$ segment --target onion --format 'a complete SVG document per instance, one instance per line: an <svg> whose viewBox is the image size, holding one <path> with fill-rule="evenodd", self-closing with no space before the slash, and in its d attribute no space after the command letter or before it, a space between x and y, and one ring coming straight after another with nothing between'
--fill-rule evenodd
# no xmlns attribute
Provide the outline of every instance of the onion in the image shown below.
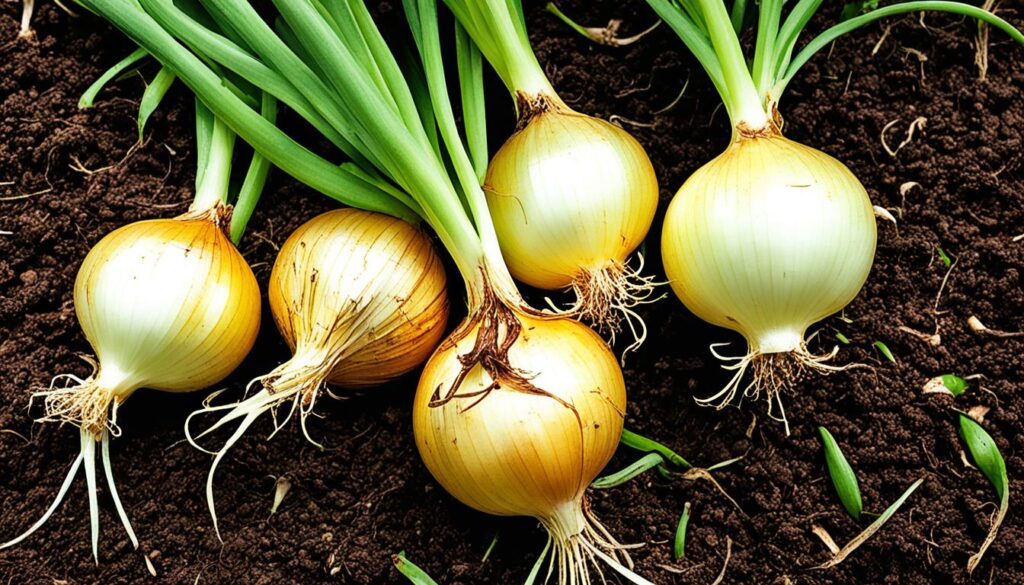
<svg viewBox="0 0 1024 585"><path fill-rule="evenodd" d="M863 186L843 164L828 155L775 134L739 138L725 152L690 176L667 209L661 250L667 276L675 293L694 314L709 322L739 332L748 342L749 352L729 367L737 372L723 390L699 402L724 406L737 394L747 365L753 365L753 380L742 392L749 397L764 389L774 399L787 380L803 366L824 370L835 369L824 362L834 354L815 356L808 351L803 337L809 325L843 308L861 289L871 268L875 250L876 228L872 205Z"/></svg>
<svg viewBox="0 0 1024 585"><path fill-rule="evenodd" d="M543 290L573 289L577 303L569 312L614 334L619 330L621 317L627 315L629 327L644 326L631 307L651 297L653 281L626 264L627 257L642 243L653 220L658 200L658 185L652 165L640 144L625 131L600 119L576 113L556 100L544 98L541 111L524 115L525 125L506 141L490 161L484 187L504 257L514 278ZM639 342L643 337L642 330L632 332Z"/></svg>
<svg viewBox="0 0 1024 585"><path fill-rule="evenodd" d="M42 526L59 505L84 461L90 504L93 556L97 558L99 526L95 474L96 443L102 446L102 460L110 491L123 525L136 549L138 543L116 491L109 458L109 437L121 434L117 425L117 410L137 389L145 387L168 392L184 392L212 385L235 369L251 349L260 325L260 293L251 269L223 232L225 209L219 205L210 211L191 212L177 218L142 221L124 226L107 235L87 254L76 279L74 297L77 317L96 357L94 374L82 380L72 375L57 376L48 391L35 393L45 401L45 420L73 424L81 429L81 451L54 502L41 519L20 536L0 546L4 548L18 543ZM58 388L60 381L73 383Z"/></svg>
<svg viewBox="0 0 1024 585"><path fill-rule="evenodd" d="M279 430L297 409L304 434L312 443L305 421L328 384L355 389L379 385L418 367L437 346L443 334L448 314L445 270L427 234L408 223L382 214L341 208L319 215L299 227L282 246L271 274L268 297L276 325L294 353L289 360L251 383L263 388L241 403L205 408L191 415L230 410L200 437L234 420L243 419L236 430L216 455L207 480L207 501L216 528L217 524L212 485L215 470L225 454L261 414L291 402L289 416L275 422Z"/></svg>
<svg viewBox="0 0 1024 585"><path fill-rule="evenodd" d="M558 562L559 583L589 583L588 565L596 556L636 583L648 583L622 564L632 565L621 545L614 541L585 504L585 490L614 454L623 426L626 399L624 379L615 358L601 338L583 324L564 318L540 318L520 313L515 316L522 328L506 355L517 370L498 375L496 379L479 366L466 372L462 357L473 353L482 331L480 323L467 322L468 330L457 331L429 360L420 379L413 408L413 428L419 453L429 470L442 486L464 504L486 513L504 516L526 515L537 518L549 534L549 546L555 544L551 563ZM612 557L620 553L622 562Z"/></svg>

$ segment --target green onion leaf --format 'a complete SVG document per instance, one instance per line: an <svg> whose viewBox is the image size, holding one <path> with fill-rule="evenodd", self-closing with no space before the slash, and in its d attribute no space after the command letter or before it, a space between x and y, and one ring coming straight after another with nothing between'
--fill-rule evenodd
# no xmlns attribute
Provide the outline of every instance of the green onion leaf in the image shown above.
<svg viewBox="0 0 1024 585"><path fill-rule="evenodd" d="M678 467L687 468L693 467L688 461L666 446L658 442L623 428L620 442L627 447L644 452L653 452L658 453L667 461Z"/></svg>
<svg viewBox="0 0 1024 585"><path fill-rule="evenodd" d="M968 382L964 379L953 374L946 374L941 376L942 384L956 397L964 393L969 387Z"/></svg>
<svg viewBox="0 0 1024 585"><path fill-rule="evenodd" d="M848 337L847 337L842 333L838 331L835 334L835 336L838 340L844 344L850 344L850 341Z"/></svg>
<svg viewBox="0 0 1024 585"><path fill-rule="evenodd" d="M891 362L895 364L896 360L893 354L886 344L880 341L876 341L872 344L881 352L883 356Z"/></svg>
<svg viewBox="0 0 1024 585"><path fill-rule="evenodd" d="M937 245L935 249L940 259L947 268L951 267L952 261L945 251Z"/></svg>
<svg viewBox="0 0 1024 585"><path fill-rule="evenodd" d="M843 506L853 518L859 520L863 509L862 498L856 474L850 465L831 434L823 427L819 426L818 430L824 446L827 467L833 484Z"/></svg>
<svg viewBox="0 0 1024 585"><path fill-rule="evenodd" d="M977 466L992 484L1000 500L1000 506L996 517L990 527L989 532L978 551L969 559L967 567L969 573L975 569L982 559L985 553L995 538L1008 510L1009 504L1009 482L1005 462L994 440L979 424L972 419L960 414L960 433L970 452Z"/></svg>
<svg viewBox="0 0 1024 585"><path fill-rule="evenodd" d="M138 136L140 142L143 140L145 127L148 120L152 114L159 106L165 96L176 78L176 74L167 66L161 68L150 84L146 88L140 103L137 122Z"/></svg>
<svg viewBox="0 0 1024 585"><path fill-rule="evenodd" d="M399 572L415 585L437 585L437 583L425 572L406 558L403 550L402 552L392 556L392 561Z"/></svg>
<svg viewBox="0 0 1024 585"><path fill-rule="evenodd" d="M618 486L651 469L659 466L664 463L664 459L659 453L649 453L637 461L618 472L598 478L592 482L591 486L595 489L606 489Z"/></svg>
<svg viewBox="0 0 1024 585"><path fill-rule="evenodd" d="M92 107L97 96L102 89L112 80L119 77L124 73L133 71L138 62L145 58L148 54L144 49L138 48L126 57L107 70L94 82L86 90L81 97L78 103L78 109L86 109Z"/></svg>
<svg viewBox="0 0 1024 585"><path fill-rule="evenodd" d="M691 506L690 502L686 502L676 530L673 551L675 560L682 559L685 555L685 543L686 533L690 517L690 512Z"/></svg>
<svg viewBox="0 0 1024 585"><path fill-rule="evenodd" d="M490 544L486 550L481 560L481 563L486 563L489 557L496 545L498 541L499 537L499 533L496 532Z"/></svg>

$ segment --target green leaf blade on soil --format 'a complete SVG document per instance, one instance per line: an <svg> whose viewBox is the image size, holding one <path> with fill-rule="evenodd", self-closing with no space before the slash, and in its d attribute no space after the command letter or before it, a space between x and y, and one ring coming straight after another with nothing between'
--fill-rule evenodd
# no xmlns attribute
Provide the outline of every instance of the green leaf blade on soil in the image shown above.
<svg viewBox="0 0 1024 585"><path fill-rule="evenodd" d="M685 557L685 542L687 529L690 518L691 502L686 502L675 533L673 552L674 559L678 560Z"/></svg>
<svg viewBox="0 0 1024 585"><path fill-rule="evenodd" d="M841 502L846 510L854 519L859 520L863 509L861 493L856 475L832 435L823 427L819 426L818 428L824 447L826 463L831 480Z"/></svg>
<svg viewBox="0 0 1024 585"><path fill-rule="evenodd" d="M941 376L940 376L944 386L948 389L953 396L957 397L964 393L969 388L969 384L965 379L953 374L946 374Z"/></svg>
<svg viewBox="0 0 1024 585"><path fill-rule="evenodd" d="M664 463L664 458L658 453L648 453L643 457L620 471L609 475L597 478L592 482L591 487L595 489L606 489L616 487L625 483L643 473Z"/></svg>
<svg viewBox="0 0 1024 585"><path fill-rule="evenodd" d="M401 552L392 556L392 560L397 570L411 582L415 585L438 585L428 574L405 557L404 551Z"/></svg>
<svg viewBox="0 0 1024 585"><path fill-rule="evenodd" d="M628 430L629 429L623 429L620 439L621 443L633 449L649 453L653 452L658 453L666 460L674 465L684 468L691 468L692 466L688 461L671 449L664 445L658 442Z"/></svg>
<svg viewBox="0 0 1024 585"><path fill-rule="evenodd" d="M989 546L994 542L1000 527L1007 513L1009 505L1009 482L1005 462L994 440L980 424L961 413L960 418L960 433L970 452L977 466L992 484L1000 500L999 510L989 529L989 533L977 552L970 557L967 565L968 573L972 573L982 559Z"/></svg>
<svg viewBox="0 0 1024 585"><path fill-rule="evenodd" d="M894 355L886 344L881 341L875 341L872 345L878 349L887 360L895 364L897 361Z"/></svg>

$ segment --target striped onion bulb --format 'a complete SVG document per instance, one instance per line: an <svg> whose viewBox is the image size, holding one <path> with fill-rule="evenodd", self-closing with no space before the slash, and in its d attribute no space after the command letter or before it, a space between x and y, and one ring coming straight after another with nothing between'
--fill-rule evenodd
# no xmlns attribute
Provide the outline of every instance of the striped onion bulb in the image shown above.
<svg viewBox="0 0 1024 585"><path fill-rule="evenodd" d="M630 318L630 327L640 327L633 335L642 340L642 322L630 308L650 298L653 281L626 264L628 256L644 241L654 217L659 191L653 166L641 145L627 132L603 120L577 113L560 103L549 103L543 111L523 117L529 121L503 144L489 164L484 187L504 257L513 276L524 283L545 290L574 289L576 304L569 312L614 335L620 329L622 317Z"/></svg>
<svg viewBox="0 0 1024 585"><path fill-rule="evenodd" d="M632 576L631 572L604 550L621 551L621 546L614 542L585 505L585 489L614 454L623 426L626 397L623 376L615 358L601 338L583 324L564 318L540 318L519 314L523 328L508 353L508 362L525 376L519 379L493 378L480 366L464 372L460 358L470 352L481 329L478 323L465 336L449 338L429 360L421 376L413 407L413 430L420 455L433 476L453 496L470 507L486 513L503 516L535 516L547 530L559 567L560 583L589 583L588 563L597 556ZM445 391L457 383L464 374L455 396L447 396Z"/></svg>
<svg viewBox="0 0 1024 585"><path fill-rule="evenodd" d="M223 232L227 210L219 205L214 210L191 212L177 218L135 222L111 232L92 248L79 270L74 289L75 313L96 356L94 375L81 379L71 375L58 376L48 391L36 393L45 399L45 420L73 423L81 429L81 449L55 502L40 520L20 536L0 547L15 545L41 527L60 503L83 462L90 500L93 554L96 558L99 528L95 473L95 457L98 443L111 496L133 545L139 545L114 487L109 455L109 436L120 434L116 422L118 408L140 387L176 393L196 390L218 382L238 366L253 346L260 324L260 293L251 269Z"/></svg>
<svg viewBox="0 0 1024 585"><path fill-rule="evenodd" d="M339 209L319 215L299 227L282 246L274 265L269 284L269 302L277 327L293 352L292 357L269 373L252 381L263 388L241 403L205 408L194 415L228 409L228 413L205 432L241 418L238 428L218 452L208 475L207 496L212 519L217 526L212 486L215 470L226 452L261 414L289 401L299 411L302 430L314 444L304 424L319 395L331 384L355 390L380 385L420 366L437 346L446 327L448 312L445 270L427 234L408 223L382 214L350 209ZM279 428L288 418L278 421Z"/></svg>
<svg viewBox="0 0 1024 585"><path fill-rule="evenodd" d="M876 227L872 205L863 186L842 163L822 152L774 134L766 137L738 139L721 155L697 171L683 185L668 208L661 246L666 273L674 292L695 315L711 323L740 332L749 344L749 352L728 367L737 372L725 389L702 402L724 406L736 395L747 364L754 364L754 381L742 391L749 396L766 389L769 401L802 366L823 370L836 369L824 362L835 354L812 356L806 348L804 334L811 324L845 307L861 289L870 271L875 251Z"/></svg>

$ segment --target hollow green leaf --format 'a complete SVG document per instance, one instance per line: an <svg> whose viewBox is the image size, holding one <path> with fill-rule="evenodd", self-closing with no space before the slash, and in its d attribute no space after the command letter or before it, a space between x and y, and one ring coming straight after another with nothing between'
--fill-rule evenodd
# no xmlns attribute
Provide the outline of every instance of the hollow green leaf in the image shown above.
<svg viewBox="0 0 1024 585"><path fill-rule="evenodd" d="M664 463L664 459L659 453L649 453L637 461L618 472L598 478L592 482L591 487L598 489L606 489L618 486L651 469L659 466Z"/></svg>
<svg viewBox="0 0 1024 585"><path fill-rule="evenodd" d="M690 502L686 502L676 530L673 549L674 559L678 560L685 556L685 543L686 533L690 517L691 506Z"/></svg>
<svg viewBox="0 0 1024 585"><path fill-rule="evenodd" d="M392 561L399 572L415 585L437 585L437 583L424 571L406 558L404 551L392 556Z"/></svg>
<svg viewBox="0 0 1024 585"><path fill-rule="evenodd" d="M105 72L92 84L88 87L81 97L78 103L78 109L85 109L93 106L95 99L105 86L113 80L135 69L139 62L149 55L143 48L138 48L126 57L114 65Z"/></svg>
<svg viewBox="0 0 1024 585"><path fill-rule="evenodd" d="M667 461L679 467L688 468L693 467L688 461L671 449L664 445L658 442L623 428L620 440L622 444L633 449L645 452L653 452L658 453Z"/></svg>
<svg viewBox="0 0 1024 585"><path fill-rule="evenodd" d="M863 509L861 493L856 475L832 435L823 427L818 426L818 430L824 446L826 463L832 483L844 507L853 518L859 520Z"/></svg>
<svg viewBox="0 0 1024 585"><path fill-rule="evenodd" d="M896 364L896 359L891 351L886 344L880 341L876 341L872 344L881 352L883 356L891 362Z"/></svg>
<svg viewBox="0 0 1024 585"><path fill-rule="evenodd" d="M175 80L176 76L172 69L166 66L161 68L153 80L146 88L140 103L137 122L138 134L139 141L143 141L145 127L150 117L157 109Z"/></svg>
<svg viewBox="0 0 1024 585"><path fill-rule="evenodd" d="M965 392L969 387L968 382L964 379L953 374L946 374L941 376L943 384L954 396L959 396Z"/></svg>

